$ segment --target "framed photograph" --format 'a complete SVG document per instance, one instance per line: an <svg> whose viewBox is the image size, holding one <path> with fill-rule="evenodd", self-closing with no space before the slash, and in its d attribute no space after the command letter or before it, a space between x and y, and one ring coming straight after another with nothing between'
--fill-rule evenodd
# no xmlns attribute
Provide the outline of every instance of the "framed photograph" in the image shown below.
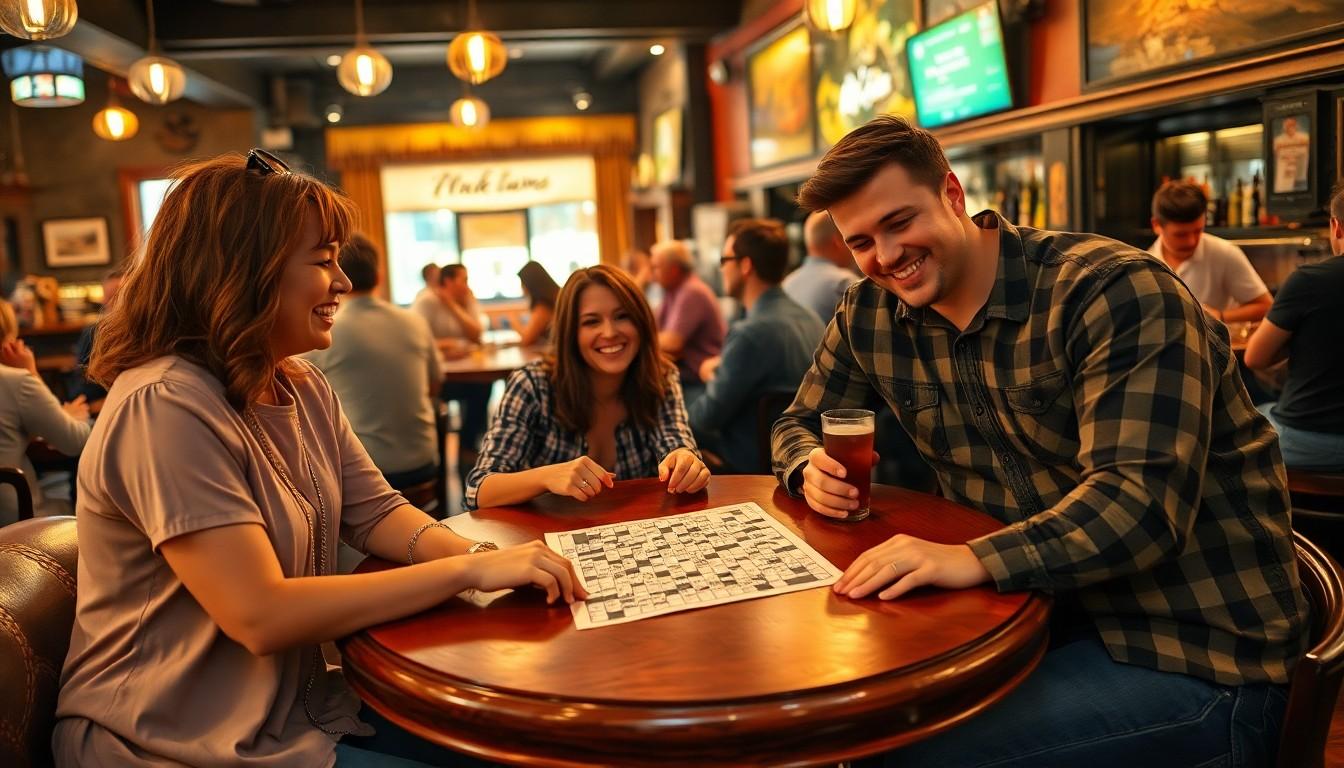
<svg viewBox="0 0 1344 768"><path fill-rule="evenodd" d="M47 267L56 268L109 264L111 260L107 221L104 217L50 219L42 222L42 233Z"/></svg>
<svg viewBox="0 0 1344 768"><path fill-rule="evenodd" d="M1310 90L1275 94L1264 99L1264 150L1265 164L1264 187L1268 212L1289 221L1310 219L1320 214L1329 190L1329 175L1336 165L1336 157L1321 154L1333 146L1334 126L1330 119L1329 106L1323 106L1322 91Z"/></svg>
<svg viewBox="0 0 1344 768"><path fill-rule="evenodd" d="M653 123L652 146L653 172L653 182L660 186L670 186L680 181L682 166L682 110L679 106L665 110L654 117Z"/></svg>
<svg viewBox="0 0 1344 768"><path fill-rule="evenodd" d="M752 169L760 169L793 160L809 157L815 153L814 128L811 106L811 45L808 29L800 21L785 28L749 53L747 58L750 155Z"/></svg>
<svg viewBox="0 0 1344 768"><path fill-rule="evenodd" d="M830 147L846 134L881 114L895 114L914 119L916 112L905 49L907 40L917 32L917 0L857 0L854 22L844 33L836 36L818 36L813 47L813 65L815 81L815 107L818 142L822 148Z"/></svg>
<svg viewBox="0 0 1344 768"><path fill-rule="evenodd" d="M1181 0L1157 0L1143 4L1144 12L1137 14L1132 0L1083 0L1083 81L1086 88L1139 78L1152 72L1196 66L1255 50L1280 46L1296 40L1337 34L1344 29L1339 3L1316 0L1277 0L1273 2L1191 3Z"/></svg>

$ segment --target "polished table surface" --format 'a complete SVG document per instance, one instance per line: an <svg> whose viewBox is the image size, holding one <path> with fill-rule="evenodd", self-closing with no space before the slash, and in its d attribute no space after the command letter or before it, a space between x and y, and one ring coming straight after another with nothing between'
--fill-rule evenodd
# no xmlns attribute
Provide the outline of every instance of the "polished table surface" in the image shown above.
<svg viewBox="0 0 1344 768"><path fill-rule="evenodd" d="M1002 594L986 586L963 590L922 589L895 601L854 600L817 589L693 610L578 632L567 606L547 606L541 592L523 588L482 607L455 598L426 613L359 632L341 643L346 674L365 701L395 722L433 741L486 758L511 764L553 766L822 765L904 745L961 721L1008 693L1034 668L1046 646L1049 598L1032 592ZM623 481L586 503L547 495L528 505L488 509L449 519L455 531L510 546L557 531L755 501L842 570L861 552L900 532L944 543L960 543L1001 527L992 518L937 497L874 484L870 519L841 524L819 517L765 476L713 477L706 494L670 496L656 480ZM360 569L390 567L372 559Z"/></svg>
<svg viewBox="0 0 1344 768"><path fill-rule="evenodd" d="M491 382L505 377L530 362L541 358L541 351L531 347L487 345L475 347L465 356L457 359L444 361L443 373L445 381L468 382Z"/></svg>

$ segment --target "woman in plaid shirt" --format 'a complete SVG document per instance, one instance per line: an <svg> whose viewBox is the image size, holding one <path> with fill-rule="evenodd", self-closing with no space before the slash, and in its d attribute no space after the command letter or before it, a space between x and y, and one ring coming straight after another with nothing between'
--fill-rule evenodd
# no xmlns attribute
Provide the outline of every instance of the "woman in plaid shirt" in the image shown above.
<svg viewBox="0 0 1344 768"><path fill-rule="evenodd" d="M657 476L672 493L695 493L706 487L711 473L702 461L688 423L676 368L659 353L653 314L634 280L617 268L601 265L573 272L560 294L556 305L553 354L511 374L497 415L484 441L477 464L467 478L465 509L523 503L547 491L585 501L613 485L613 480Z"/></svg>

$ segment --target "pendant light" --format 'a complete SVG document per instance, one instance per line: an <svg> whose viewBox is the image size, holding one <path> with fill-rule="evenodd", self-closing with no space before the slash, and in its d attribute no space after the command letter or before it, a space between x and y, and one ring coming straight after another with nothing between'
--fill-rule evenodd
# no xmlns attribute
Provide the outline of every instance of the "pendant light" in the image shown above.
<svg viewBox="0 0 1344 768"><path fill-rule="evenodd" d="M106 107L95 114L92 123L94 133L100 138L109 141L124 141L133 137L138 133L139 121L134 113L122 107L117 96L114 83L109 77L108 88L108 103Z"/></svg>
<svg viewBox="0 0 1344 768"><path fill-rule="evenodd" d="M449 109L450 121L456 126L471 129L478 129L483 127L490 121L490 110L486 102L472 94L469 85L464 84L464 93L462 97L453 102Z"/></svg>
<svg viewBox="0 0 1344 768"><path fill-rule="evenodd" d="M845 30L853 23L856 12L856 0L804 0L804 17L808 25L819 32L827 34L836 34Z"/></svg>
<svg viewBox="0 0 1344 768"><path fill-rule="evenodd" d="M60 37L70 32L77 20L78 12L75 0L0 0L0 29L13 36L22 39L41 41Z"/></svg>
<svg viewBox="0 0 1344 768"><path fill-rule="evenodd" d="M481 30L476 14L475 0L469 0L468 11L468 26L472 31L462 33L455 37L447 50L447 64L456 77L473 85L479 85L499 75L504 69L509 57L508 51L498 36L490 32Z"/></svg>
<svg viewBox="0 0 1344 768"><path fill-rule="evenodd" d="M392 77L392 68L390 62L380 53L368 44L364 29L363 4L362 0L355 0L356 16L356 27L355 46L343 55L337 69L338 81L345 90L357 96L367 97L376 95L384 91L390 84Z"/></svg>
<svg viewBox="0 0 1344 768"><path fill-rule="evenodd" d="M79 55L55 47L39 44L32 44L7 50L0 54L0 60L6 77L10 79L11 100L16 104L27 107L63 107L81 104L85 99L85 83L83 77L83 60Z"/></svg>
<svg viewBox="0 0 1344 768"><path fill-rule="evenodd" d="M185 91L186 77L184 69L176 62L160 55L156 33L153 0L146 0L146 10L148 29L148 55L131 64L127 77L129 86L136 97L149 104L162 105L180 98Z"/></svg>

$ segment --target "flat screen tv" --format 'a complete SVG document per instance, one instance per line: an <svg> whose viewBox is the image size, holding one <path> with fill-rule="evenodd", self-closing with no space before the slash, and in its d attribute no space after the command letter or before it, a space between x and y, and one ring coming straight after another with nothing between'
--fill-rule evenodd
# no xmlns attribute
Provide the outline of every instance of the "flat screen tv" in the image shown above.
<svg viewBox="0 0 1344 768"><path fill-rule="evenodd" d="M997 1L981 5L909 38L906 47L919 124L927 128L933 128L1012 108L1013 100L1005 52L1003 29Z"/></svg>

